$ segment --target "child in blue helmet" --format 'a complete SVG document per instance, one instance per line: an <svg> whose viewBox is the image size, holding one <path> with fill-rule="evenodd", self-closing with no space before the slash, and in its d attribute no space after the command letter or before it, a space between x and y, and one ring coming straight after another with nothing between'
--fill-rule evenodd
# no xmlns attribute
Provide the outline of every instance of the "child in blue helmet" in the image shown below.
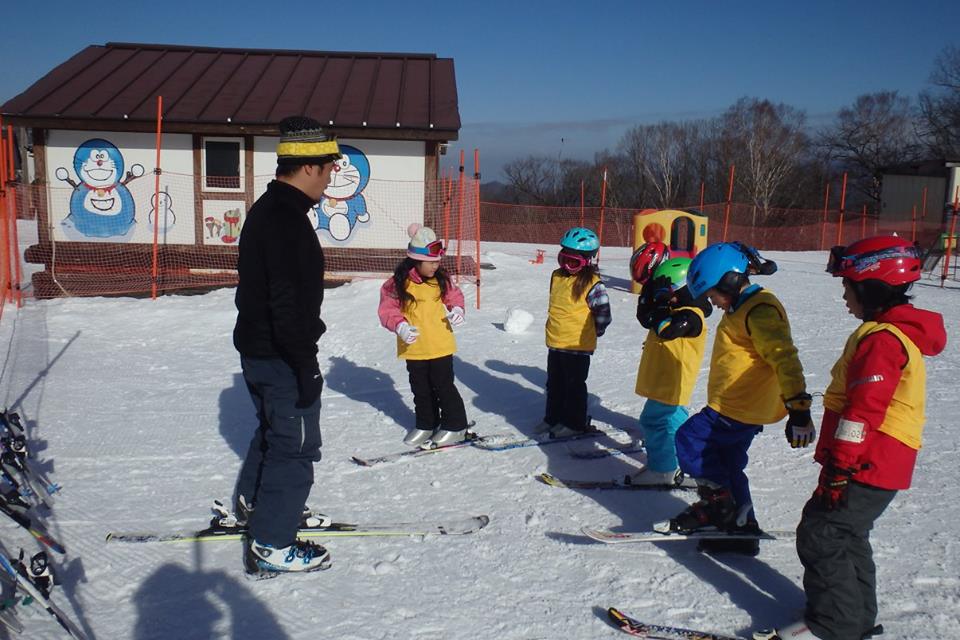
<svg viewBox="0 0 960 640"><path fill-rule="evenodd" d="M676 454L675 433L688 417L687 409L699 372L706 344L705 318L711 314L711 308L704 295L695 300L690 294L686 279L691 259L681 257L662 260L645 280L638 300L637 319L648 331L638 369L635 392L646 399L639 421L644 437L647 459L645 469L625 479L631 484L670 485L679 483L682 479Z"/></svg>
<svg viewBox="0 0 960 640"><path fill-rule="evenodd" d="M792 447L806 447L815 439L816 433L810 417L810 396L806 391L803 369L793 342L786 313L781 303L772 293L749 281L749 274L774 274L777 265L762 259L754 249L736 242L712 244L695 257L688 270L687 283L691 295L695 298L705 294L712 304L724 312L716 332L709 373L707 406L686 421L675 434L680 470L697 480L700 500L666 523L660 523L657 528L683 532L706 528L747 532L760 531L753 511L748 479L744 472L748 459L747 451L753 439L765 425L775 423L787 415L786 437ZM699 548L704 551L734 551L754 556L758 551L758 541L753 539L739 540L702 540Z"/></svg>
<svg viewBox="0 0 960 640"><path fill-rule="evenodd" d="M535 430L540 433L547 432L554 438L575 436L588 431L586 380L597 337L602 336L612 319L607 291L599 276L596 260L600 242L594 232L586 228L576 227L567 231L561 239L561 249L558 256L559 267L551 274L549 307L546 325L546 342L548 354L545 415L543 421Z"/></svg>

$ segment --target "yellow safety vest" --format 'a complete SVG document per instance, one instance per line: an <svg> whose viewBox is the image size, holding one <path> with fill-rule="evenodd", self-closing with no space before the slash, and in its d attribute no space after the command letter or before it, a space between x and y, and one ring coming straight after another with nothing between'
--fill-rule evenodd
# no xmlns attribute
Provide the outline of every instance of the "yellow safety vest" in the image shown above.
<svg viewBox="0 0 960 640"><path fill-rule="evenodd" d="M701 365L706 343L706 325L703 311L699 308L690 306L677 308L690 310L697 314L703 324L701 334L695 337L684 337L668 340L661 339L652 328L644 341L642 356L638 368L635 391L638 395L670 405L683 406L689 403Z"/></svg>
<svg viewBox="0 0 960 640"><path fill-rule="evenodd" d="M404 286L405 290L414 297L414 301L402 304L402 312L408 323L419 330L419 338L411 345L397 337L397 353L399 358L413 360L424 360L433 359L453 354L456 350L456 343L452 329L446 317L447 310L442 302L440 286L435 278L418 283L408 277Z"/></svg>
<svg viewBox="0 0 960 640"><path fill-rule="evenodd" d="M773 424L787 415L783 400L805 391L803 372L792 338L786 313L778 299L768 291L761 289L751 296L733 312L724 314L718 326L712 354L708 383L708 405L723 415L743 423L754 424ZM747 323L748 319L753 323L765 322L765 333L752 333ZM772 308L756 311L765 315L751 318L751 312L762 304Z"/></svg>
<svg viewBox="0 0 960 640"><path fill-rule="evenodd" d="M586 302L586 294L601 279L595 273L580 299L574 299L573 287L577 280L576 276L567 274L560 268L552 273L550 288L550 298L546 326L546 343L548 347L561 349L593 352L596 347L596 329L591 311Z"/></svg>
<svg viewBox="0 0 960 640"><path fill-rule="evenodd" d="M831 370L832 380L824 394L824 407L842 415L846 407L847 369L861 341L870 334L881 331L888 331L900 341L906 351L908 362L901 372L901 376L882 422L876 429L889 435L915 450L920 449L922 442L922 433L925 422L925 364L921 353L914 343L894 325L869 321L863 323L848 339L841 357Z"/></svg>

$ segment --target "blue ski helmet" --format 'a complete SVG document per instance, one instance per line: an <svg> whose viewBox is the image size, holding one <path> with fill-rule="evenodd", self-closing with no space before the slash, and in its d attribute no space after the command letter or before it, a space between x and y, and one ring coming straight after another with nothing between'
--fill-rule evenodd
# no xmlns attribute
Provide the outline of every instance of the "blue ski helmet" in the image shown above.
<svg viewBox="0 0 960 640"><path fill-rule="evenodd" d="M599 248L599 241L597 236L592 230L581 227L575 227L568 230L562 237L560 243L563 248L586 253L596 252Z"/></svg>
<svg viewBox="0 0 960 640"><path fill-rule="evenodd" d="M737 293L732 291L734 283L740 282L748 275L749 261L748 257L743 251L739 243L717 243L709 246L694 257L689 267L686 279L689 292L694 299L698 298L712 288L717 288L726 293ZM734 277L726 277L731 273Z"/></svg>

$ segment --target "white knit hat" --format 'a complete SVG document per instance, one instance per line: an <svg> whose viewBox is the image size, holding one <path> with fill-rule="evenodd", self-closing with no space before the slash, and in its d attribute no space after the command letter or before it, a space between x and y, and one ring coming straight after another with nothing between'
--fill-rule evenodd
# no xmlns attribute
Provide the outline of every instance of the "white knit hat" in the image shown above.
<svg viewBox="0 0 960 640"><path fill-rule="evenodd" d="M407 232L411 239L408 245L407 252L407 256L415 260L422 261L440 261L442 257L442 252L432 254L428 250L428 246L438 241L435 232L428 227L423 226L418 223L413 223L408 226Z"/></svg>

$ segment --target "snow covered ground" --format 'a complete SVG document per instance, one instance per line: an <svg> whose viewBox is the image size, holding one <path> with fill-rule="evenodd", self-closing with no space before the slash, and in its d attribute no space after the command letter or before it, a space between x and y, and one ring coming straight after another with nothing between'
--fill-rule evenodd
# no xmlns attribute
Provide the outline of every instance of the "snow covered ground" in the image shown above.
<svg viewBox="0 0 960 640"><path fill-rule="evenodd" d="M572 460L568 448L596 446L588 442L499 452L465 449L374 468L358 468L349 457L402 451L401 438L414 419L404 365L395 358L394 338L377 325L378 281L361 281L328 291L322 312L329 329L319 344L325 383L322 419L324 446L310 503L341 521L418 521L488 513L489 527L465 537L336 539L327 543L334 564L330 571L251 584L243 577L240 543L105 545L107 531L198 528L206 524L211 498L228 496L256 421L230 338L235 316L231 290L150 300L122 298L32 301L16 315L8 306L0 326L0 402L26 417L32 447L54 480L64 487L48 526L68 545L54 597L93 638L174 639L239 638L290 639L593 639L623 636L605 622L604 609L613 605L640 619L739 634L795 619L802 608L801 568L790 542L763 542L759 557L714 558L698 553L693 542L606 546L583 539L578 530L585 524L638 529L679 512L693 496L673 493L581 492L551 488L533 480L542 471L578 478L617 478L634 469L643 457ZM928 361L928 426L913 489L898 496L872 536L879 576L880 617L889 638L955 638L960 611L960 551L955 532L958 455L956 386L960 355L952 334L945 354ZM497 268L483 271L482 310L474 311L475 287L464 286L469 305L467 323L458 330L457 378L471 417L482 434L528 432L542 416L546 353L542 331L554 248L531 245L485 245L483 259ZM778 294L788 310L811 391L823 391L844 340L858 322L844 311L840 283L823 272L825 253L771 253L781 271L758 281ZM593 419L618 427L633 427L644 401L632 392L644 334L634 318L635 302L627 280L627 249L603 249L602 257L615 317L593 360L589 382ZM773 529L793 529L818 477L811 450L789 450L778 424L754 440L749 471L760 525ZM944 313L951 335L960 314L960 291L922 283L914 289L917 304ZM40 612L24 620L29 638L61 638L56 624ZM512 335L502 328L508 308L521 308L535 317L527 332ZM0 536L9 546L36 544L16 526L0 524ZM692 402L695 411L705 402L705 368ZM536 248L548 249L546 264L530 265Z"/></svg>

